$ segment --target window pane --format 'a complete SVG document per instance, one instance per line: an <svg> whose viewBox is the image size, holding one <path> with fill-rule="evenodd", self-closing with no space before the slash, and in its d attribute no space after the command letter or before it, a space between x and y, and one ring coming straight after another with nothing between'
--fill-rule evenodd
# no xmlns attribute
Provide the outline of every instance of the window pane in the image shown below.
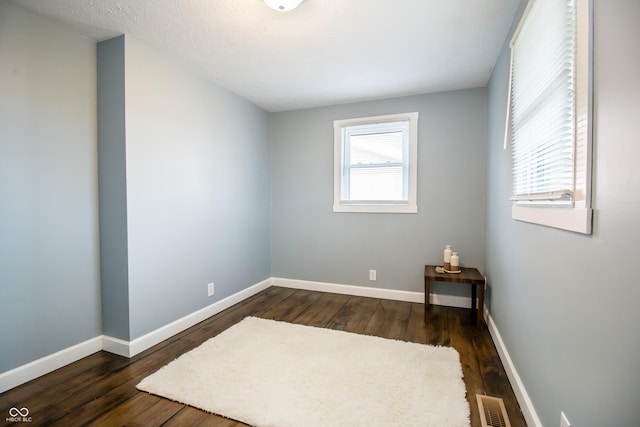
<svg viewBox="0 0 640 427"><path fill-rule="evenodd" d="M403 158L403 133L399 131L395 132L391 132L372 134L367 134L351 135L350 142L349 165L365 164L396 163L401 163Z"/></svg>
<svg viewBox="0 0 640 427"><path fill-rule="evenodd" d="M349 201L368 201L373 202L406 201L407 197L408 164L407 160L408 152L408 126L406 121L351 126L346 128L345 137L345 148L344 169L345 177L343 189L342 200Z"/></svg>
<svg viewBox="0 0 640 427"><path fill-rule="evenodd" d="M394 167L351 168L349 176L350 186L350 201L396 201L407 200L403 195L403 167Z"/></svg>

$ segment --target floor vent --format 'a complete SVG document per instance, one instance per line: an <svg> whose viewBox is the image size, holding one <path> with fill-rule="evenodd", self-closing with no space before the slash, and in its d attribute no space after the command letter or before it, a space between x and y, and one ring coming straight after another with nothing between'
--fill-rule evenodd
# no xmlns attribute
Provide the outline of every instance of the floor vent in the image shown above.
<svg viewBox="0 0 640 427"><path fill-rule="evenodd" d="M503 400L499 398L476 394L482 426L483 427L511 427L506 411Z"/></svg>

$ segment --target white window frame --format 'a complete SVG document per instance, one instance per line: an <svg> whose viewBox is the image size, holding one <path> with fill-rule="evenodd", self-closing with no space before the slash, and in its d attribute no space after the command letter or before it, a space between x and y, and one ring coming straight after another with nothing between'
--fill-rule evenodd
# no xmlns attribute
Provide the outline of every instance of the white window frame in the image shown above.
<svg viewBox="0 0 640 427"><path fill-rule="evenodd" d="M417 213L417 170L418 112L350 119L334 120L334 197L333 212L370 213ZM408 168L407 179L405 183L407 201L351 201L342 199L343 179L345 171L345 137L350 127L368 125L381 125L381 124L403 121L408 123L407 145L404 151L404 157L403 161L404 167Z"/></svg>
<svg viewBox="0 0 640 427"><path fill-rule="evenodd" d="M592 147L593 76L593 7L592 0L574 0L576 10L576 56L574 74L575 99L574 110L575 121L574 162L574 187L570 193L552 194L547 197L535 195L527 199L521 196L512 196L512 218L518 220L591 235L593 212L591 205ZM538 0L530 0L511 41L512 55L513 62L513 47L533 5ZM505 149L510 135L510 123L512 95L511 91L512 75L510 75L509 103L505 136Z"/></svg>

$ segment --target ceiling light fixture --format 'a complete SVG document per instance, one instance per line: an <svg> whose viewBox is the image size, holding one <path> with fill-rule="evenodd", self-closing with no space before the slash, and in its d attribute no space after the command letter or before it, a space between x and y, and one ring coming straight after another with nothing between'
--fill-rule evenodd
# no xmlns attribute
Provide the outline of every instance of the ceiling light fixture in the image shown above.
<svg viewBox="0 0 640 427"><path fill-rule="evenodd" d="M301 4L303 0L263 0L269 7L279 12L287 12L293 10Z"/></svg>

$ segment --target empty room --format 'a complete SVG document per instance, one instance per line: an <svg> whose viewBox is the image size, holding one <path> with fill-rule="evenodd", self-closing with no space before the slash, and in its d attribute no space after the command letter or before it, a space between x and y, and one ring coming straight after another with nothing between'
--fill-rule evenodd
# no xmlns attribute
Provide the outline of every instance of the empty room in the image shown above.
<svg viewBox="0 0 640 427"><path fill-rule="evenodd" d="M629 274L640 261L640 145L635 127L640 116L640 1L623 0L0 0L0 421L3 425L288 426L536 426L540 427L637 426L640 403L640 279Z"/></svg>

